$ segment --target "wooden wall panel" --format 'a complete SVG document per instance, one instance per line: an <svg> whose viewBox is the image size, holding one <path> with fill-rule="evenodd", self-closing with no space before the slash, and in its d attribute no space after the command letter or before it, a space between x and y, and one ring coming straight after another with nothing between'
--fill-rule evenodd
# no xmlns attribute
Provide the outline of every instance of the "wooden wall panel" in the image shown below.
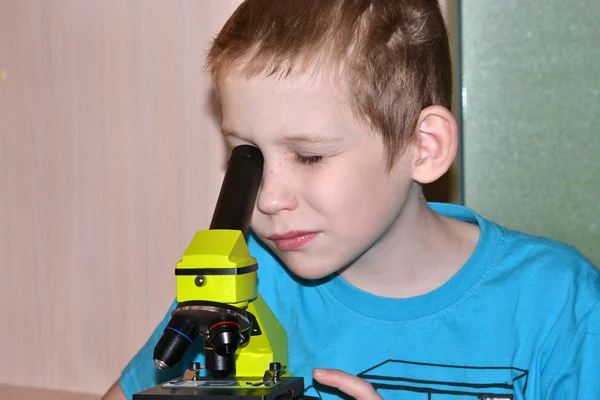
<svg viewBox="0 0 600 400"><path fill-rule="evenodd" d="M204 52L210 39L240 1L163 1L3 0L0 4L0 67L6 77L0 84L0 337L0 383L27 384L33 382L36 386L102 393L156 326L174 295L173 269L195 231L208 225L222 176L225 153L203 71Z"/></svg>
<svg viewBox="0 0 600 400"><path fill-rule="evenodd" d="M241 0L1 0L0 5L0 322L0 382L94 393L103 392L147 338L175 296L173 269L196 230L207 228L222 178L226 152L218 133L218 118L202 68L207 44Z"/></svg>

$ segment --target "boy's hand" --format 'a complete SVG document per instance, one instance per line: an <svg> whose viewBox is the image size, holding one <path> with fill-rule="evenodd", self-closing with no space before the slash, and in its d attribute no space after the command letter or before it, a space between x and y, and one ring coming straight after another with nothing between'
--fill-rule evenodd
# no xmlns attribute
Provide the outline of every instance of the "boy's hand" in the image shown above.
<svg viewBox="0 0 600 400"><path fill-rule="evenodd" d="M370 383L365 380L337 369L320 369L318 368L313 370L313 376L315 380L324 385L336 388L348 395L357 400L369 400L382 399Z"/></svg>

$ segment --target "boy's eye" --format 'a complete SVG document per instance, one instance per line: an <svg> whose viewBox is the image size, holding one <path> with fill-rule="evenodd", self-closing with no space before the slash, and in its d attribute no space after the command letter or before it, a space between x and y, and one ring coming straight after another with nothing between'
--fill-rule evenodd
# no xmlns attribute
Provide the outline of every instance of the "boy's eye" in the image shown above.
<svg viewBox="0 0 600 400"><path fill-rule="evenodd" d="M318 155L309 155L309 156L296 153L295 152L294 156L299 163L304 164L313 164L317 163L322 160L322 156Z"/></svg>

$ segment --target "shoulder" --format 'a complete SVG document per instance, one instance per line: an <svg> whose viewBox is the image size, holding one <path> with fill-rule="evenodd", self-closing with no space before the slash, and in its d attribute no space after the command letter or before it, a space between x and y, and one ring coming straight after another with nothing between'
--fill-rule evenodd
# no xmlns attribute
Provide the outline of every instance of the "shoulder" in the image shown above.
<svg viewBox="0 0 600 400"><path fill-rule="evenodd" d="M560 315L569 315L576 323L582 320L600 302L600 271L576 248L565 243L547 237L537 236L505 228L490 221L485 221L489 225L499 231L502 243L501 250L498 255L498 271L506 283L508 293L513 289L521 294L529 293L526 297L539 307L540 312L553 310ZM515 285L514 289L508 285Z"/></svg>
<svg viewBox="0 0 600 400"><path fill-rule="evenodd" d="M466 207L452 204L430 203L431 207L437 212L446 216L479 225L481 232L480 245L492 242L500 244L498 257L500 262L512 265L519 270L541 273L565 277L572 276L584 277L594 280L600 279L600 271L579 251L574 247L562 242L546 237L533 235L509 229L499 224L484 218L472 210Z"/></svg>
<svg viewBox="0 0 600 400"><path fill-rule="evenodd" d="M539 297L540 302L546 301L556 306L568 303L576 303L580 308L590 310L600 299L600 272L582 253L572 246L547 237L537 236L509 229L484 218L467 207L450 204L432 203L432 209L443 215L479 225L481 232L479 248L487 248L485 261L494 265L489 279L502 284L506 293L517 292L521 295L528 293Z"/></svg>
<svg viewBox="0 0 600 400"><path fill-rule="evenodd" d="M477 216L480 224L485 224L487 229L497 231L496 239L499 243L494 271L488 278L488 284L496 287L503 298L514 306L514 319L523 322L527 329L534 329L539 326L539 348L537 352L538 361L545 366L545 382L551 376L560 377L562 365L577 362L579 348L596 354L600 348L600 270L576 248L565 243L547 237L537 236L509 229ZM597 361L590 361L590 365L598 365Z"/></svg>
<svg viewBox="0 0 600 400"><path fill-rule="evenodd" d="M600 300L600 271L579 251L574 247L550 238L530 235L521 232L506 230L505 237L506 246L504 256L507 262L514 264L516 269L527 277L538 277L549 289L553 287L557 289L575 288L595 294Z"/></svg>

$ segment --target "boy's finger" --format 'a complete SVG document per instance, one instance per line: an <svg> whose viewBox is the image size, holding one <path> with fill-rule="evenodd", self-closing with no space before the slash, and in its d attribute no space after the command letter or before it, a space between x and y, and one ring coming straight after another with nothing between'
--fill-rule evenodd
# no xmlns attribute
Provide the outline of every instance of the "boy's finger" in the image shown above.
<svg viewBox="0 0 600 400"><path fill-rule="evenodd" d="M336 369L315 369L313 372L313 377L320 383L327 386L336 388L348 395L357 400L370 400L383 399L377 393L371 384L365 380Z"/></svg>

